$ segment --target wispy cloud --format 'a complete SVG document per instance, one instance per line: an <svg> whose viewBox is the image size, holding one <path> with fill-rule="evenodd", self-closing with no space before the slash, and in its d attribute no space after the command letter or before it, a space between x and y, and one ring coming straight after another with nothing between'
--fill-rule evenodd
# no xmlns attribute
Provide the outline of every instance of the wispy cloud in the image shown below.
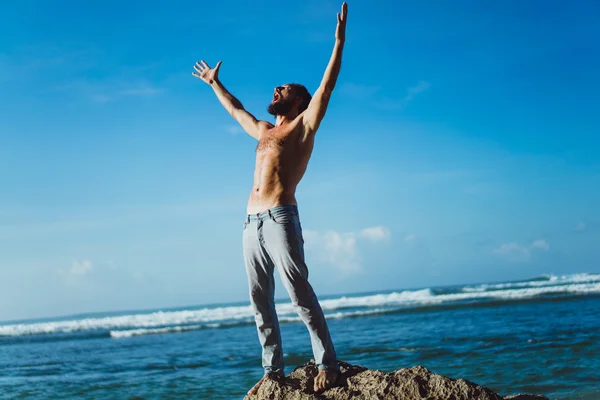
<svg viewBox="0 0 600 400"><path fill-rule="evenodd" d="M232 135L236 135L245 133L245 132L241 126L233 124L229 124L231 125L227 125L223 126L223 129L228 133Z"/></svg>
<svg viewBox="0 0 600 400"><path fill-rule="evenodd" d="M117 94L124 96L151 96L162 92L162 89L152 86L146 83L141 83L136 86L121 90Z"/></svg>
<svg viewBox="0 0 600 400"><path fill-rule="evenodd" d="M431 84L426 81L420 81L418 84L407 89L406 94L403 98L397 99L384 97L378 103L381 108L390 110L395 109L399 109L403 108L418 95L426 91L430 88Z"/></svg>
<svg viewBox="0 0 600 400"><path fill-rule="evenodd" d="M515 242L505 243L492 250L493 254L501 257L513 262L526 262L531 259L533 250L544 251L548 251L551 247L545 239L539 239L526 246Z"/></svg>
<svg viewBox="0 0 600 400"><path fill-rule="evenodd" d="M62 268L55 271L64 278L64 283L70 286L80 286L84 282L83 278L91 274L93 270L93 264L91 260L86 259L82 260L76 260L72 261L70 268Z"/></svg>
<svg viewBox="0 0 600 400"><path fill-rule="evenodd" d="M397 109L405 107L407 104L420 94L428 90L432 85L426 81L420 81L415 85L408 88L405 95L400 98L394 98L383 95L381 95L373 102L377 107L385 109ZM381 91L381 86L357 83L353 82L348 82L341 85L340 90L345 94L352 97L365 100L371 98L377 93Z"/></svg>
<svg viewBox="0 0 600 400"><path fill-rule="evenodd" d="M414 241L417 237L416 234L411 234L413 233L406 235L404 239L405 242L410 242Z"/></svg>
<svg viewBox="0 0 600 400"><path fill-rule="evenodd" d="M517 243L512 242L510 243L504 243L499 247L493 250L493 253L499 256L501 256L511 261L520 262L529 261L530 257L530 251L528 247L517 244Z"/></svg>
<svg viewBox="0 0 600 400"><path fill-rule="evenodd" d="M324 254L327 261L331 264L336 266L343 271L352 272L356 272L360 270L361 266L361 260L356 247L357 239L355 235L351 233L341 233L333 231L328 231L322 237L322 242L325 251Z"/></svg>
<svg viewBox="0 0 600 400"><path fill-rule="evenodd" d="M362 261L359 250L359 243L361 239L366 239L371 241L378 242L388 239L391 235L388 229L383 226L376 226L367 228L354 232L339 232L334 230L330 230L322 233L310 230L304 230L304 237L307 247L315 250L317 257L322 261L348 274L353 274L362 271Z"/></svg>
<svg viewBox="0 0 600 400"><path fill-rule="evenodd" d="M73 275L77 275L82 276L91 273L92 269L93 269L93 265L91 261L86 259L87 260L77 261L73 261L71 267L68 272Z"/></svg>
<svg viewBox="0 0 600 400"><path fill-rule="evenodd" d="M59 46L48 43L42 44L31 44L19 46L13 49L10 53L0 54L0 82L4 81L21 81L26 78L29 82L34 81L42 87L48 82L47 75L56 76L72 75L79 72L93 68L97 68L99 55L98 51L91 46L87 46L84 48L71 48L67 45ZM42 65L45 73L41 75L39 72ZM61 73L56 74L57 71Z"/></svg>
<svg viewBox="0 0 600 400"><path fill-rule="evenodd" d="M369 97L373 95L380 90L380 86L374 85L368 85L356 83L349 82L347 83L343 83L340 88L340 91L349 96L358 98L365 97Z"/></svg>
<svg viewBox="0 0 600 400"><path fill-rule="evenodd" d="M531 246L532 248L544 250L549 250L550 248L549 244L544 240L540 239L533 242Z"/></svg>
<svg viewBox="0 0 600 400"><path fill-rule="evenodd" d="M112 80L102 81L76 80L69 83L60 85L57 90L63 91L85 97L94 102L101 103L105 103L117 100L124 97L149 97L157 95L164 90L145 81L131 82L127 80L114 79Z"/></svg>
<svg viewBox="0 0 600 400"><path fill-rule="evenodd" d="M378 241L388 239L390 236L390 232L386 227L382 226L375 226L377 227L372 227L364 229L360 232L360 235L365 238L367 238L374 241Z"/></svg>
<svg viewBox="0 0 600 400"><path fill-rule="evenodd" d="M83 232L110 227L116 230L120 226L162 221L170 221L181 218L187 219L200 217L206 208L215 209L229 207L239 201L234 195L210 198L190 199L186 202L159 204L124 204L118 207L103 207L93 208L83 214L72 213L49 218L41 213L36 222L30 223L25 220L8 225L4 224L0 225L0 240L26 240L79 232ZM22 212L15 208L9 210L17 217Z"/></svg>
<svg viewBox="0 0 600 400"><path fill-rule="evenodd" d="M407 93L403 100L405 103L412 100L415 96L419 94L424 92L430 88L431 84L428 82L424 81L420 81L417 85L412 87L407 90Z"/></svg>
<svg viewBox="0 0 600 400"><path fill-rule="evenodd" d="M579 232L585 231L587 227L587 225L583 222L581 222L574 227L574 231Z"/></svg>

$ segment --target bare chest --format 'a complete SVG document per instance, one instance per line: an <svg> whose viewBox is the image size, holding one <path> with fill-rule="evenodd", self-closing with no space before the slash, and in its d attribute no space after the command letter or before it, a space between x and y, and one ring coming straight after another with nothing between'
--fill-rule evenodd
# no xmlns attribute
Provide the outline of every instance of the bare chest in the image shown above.
<svg viewBox="0 0 600 400"><path fill-rule="evenodd" d="M281 153L295 148L299 146L299 137L294 129L289 129L280 131L276 130L264 133L258 143L256 149L256 153L269 152L276 152Z"/></svg>
<svg viewBox="0 0 600 400"><path fill-rule="evenodd" d="M285 145L289 143L289 138L283 137L275 137L271 136L269 137L265 137L261 138L256 148L256 153L262 153L266 151L276 151L280 152L284 150L287 146Z"/></svg>

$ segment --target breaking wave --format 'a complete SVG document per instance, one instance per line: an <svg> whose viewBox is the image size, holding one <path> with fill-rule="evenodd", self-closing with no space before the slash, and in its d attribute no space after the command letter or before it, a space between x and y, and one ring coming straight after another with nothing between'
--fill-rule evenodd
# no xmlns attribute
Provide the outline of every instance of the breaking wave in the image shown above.
<svg viewBox="0 0 600 400"><path fill-rule="evenodd" d="M600 294L600 274L577 274L561 276L547 275L528 280L512 282L461 286L447 289L440 293L433 289L408 290L368 295L344 296L319 301L328 319L342 319L423 307L447 306L454 304L478 304L502 301L515 301L536 298L593 294ZM116 339L128 338L141 335L177 333L202 329L216 329L238 325L253 324L253 313L250 305L232 305L230 306L195 308L175 311L162 311L134 313L127 315L112 315L101 317L75 318L59 320L0 325L0 339L46 335L57 335L106 336ZM300 321L290 302L275 305L281 322L296 322Z"/></svg>

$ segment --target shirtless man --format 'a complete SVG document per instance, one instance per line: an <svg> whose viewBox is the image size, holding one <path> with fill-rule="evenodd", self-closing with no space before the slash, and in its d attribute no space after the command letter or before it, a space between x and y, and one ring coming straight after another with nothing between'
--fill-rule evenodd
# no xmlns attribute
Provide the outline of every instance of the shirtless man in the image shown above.
<svg viewBox="0 0 600 400"><path fill-rule="evenodd" d="M253 188L249 198L243 232L243 251L249 286L249 292L262 351L262 364L266 374L247 394L255 395L265 379L284 377L284 366L280 330L274 302L274 267L278 271L295 309L309 330L313 353L319 372L314 381L314 391L319 392L333 387L340 374L335 351L324 315L313 289L308 281L308 270L305 264L302 231L295 194L296 188L305 172L313 149L315 135L324 116L340 70L345 37L347 4L343 3L341 13L338 13L334 49L320 85L312 97L304 86L297 84L286 84L275 88L272 100L268 107L268 112L276 117L275 125L265 121L259 121L223 86L218 77L220 60L213 69L204 61L196 63L194 75L210 85L223 106L240 124L247 133L258 140Z"/></svg>

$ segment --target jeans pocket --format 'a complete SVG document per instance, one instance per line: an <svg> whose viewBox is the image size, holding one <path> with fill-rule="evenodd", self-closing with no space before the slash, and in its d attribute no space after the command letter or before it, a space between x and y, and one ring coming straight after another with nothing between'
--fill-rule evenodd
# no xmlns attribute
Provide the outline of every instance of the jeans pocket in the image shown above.
<svg viewBox="0 0 600 400"><path fill-rule="evenodd" d="M276 213L272 213L271 216L271 220L277 224L282 225L286 225L291 223L295 223L296 219L296 215L294 213L288 212L278 212Z"/></svg>

